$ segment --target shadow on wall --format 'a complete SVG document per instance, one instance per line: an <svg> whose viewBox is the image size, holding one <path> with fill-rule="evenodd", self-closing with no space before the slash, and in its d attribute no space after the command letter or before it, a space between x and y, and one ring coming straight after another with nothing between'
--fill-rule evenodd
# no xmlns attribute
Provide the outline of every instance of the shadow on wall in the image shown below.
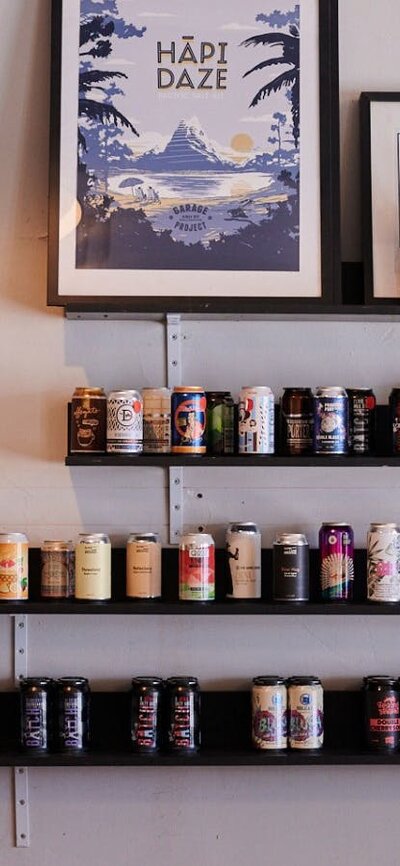
<svg viewBox="0 0 400 866"><path fill-rule="evenodd" d="M0 428L0 452L2 461L13 455L43 461L44 442L46 445L45 462L64 462L67 446L67 407L63 401L50 400L43 392L38 393L31 390L25 393L19 392L3 393L2 398L3 407L7 407Z"/></svg>
<svg viewBox="0 0 400 866"><path fill-rule="evenodd" d="M50 22L51 0L14 0L7 23L7 47L0 59L0 116L8 122L3 124L0 148L0 184L2 191L3 214L0 218L0 248L2 264L2 295L17 303L35 310L44 311L46 304L47 212L48 190L48 151L50 60Z"/></svg>

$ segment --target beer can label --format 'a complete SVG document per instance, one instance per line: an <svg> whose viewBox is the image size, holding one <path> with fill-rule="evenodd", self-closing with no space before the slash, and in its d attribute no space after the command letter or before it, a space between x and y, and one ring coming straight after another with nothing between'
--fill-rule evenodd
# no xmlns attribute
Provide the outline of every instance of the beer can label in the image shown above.
<svg viewBox="0 0 400 866"><path fill-rule="evenodd" d="M90 396L72 399L71 418L71 453L80 453L84 452L93 454L104 453L106 444L106 428L107 404L105 395L101 397Z"/></svg>
<svg viewBox="0 0 400 866"><path fill-rule="evenodd" d="M60 737L62 744L65 749L73 749L82 750L84 746L83 696L82 692L75 692L70 694L64 694L62 697L62 727L60 731Z"/></svg>
<svg viewBox="0 0 400 866"><path fill-rule="evenodd" d="M227 545L226 545L231 584L226 595L236 599L254 599L261 598L261 533L240 533L227 531Z"/></svg>
<svg viewBox="0 0 400 866"><path fill-rule="evenodd" d="M22 745L30 749L45 750L49 747L47 731L47 694L43 692L37 691L35 693L22 695Z"/></svg>
<svg viewBox="0 0 400 866"><path fill-rule="evenodd" d="M322 598L328 600L351 600L353 592L354 572L354 549L353 534L350 528L346 529L331 527L322 527L320 534L320 554L321 560L320 573Z"/></svg>
<svg viewBox="0 0 400 866"><path fill-rule="evenodd" d="M180 550L179 555L179 596L180 600L192 601L211 601L215 599L215 549L213 545L208 546L196 546L192 545Z"/></svg>
<svg viewBox="0 0 400 866"><path fill-rule="evenodd" d="M275 686L253 686L252 693L252 740L255 747L261 750L277 750L287 748L287 688L283 685Z"/></svg>
<svg viewBox="0 0 400 866"><path fill-rule="evenodd" d="M290 454L303 454L311 451L313 443L313 433L314 419L312 415L290 415L282 412L283 436L283 441L285 449Z"/></svg>
<svg viewBox="0 0 400 866"><path fill-rule="evenodd" d="M150 415L144 416L143 427L143 449L145 453L169 453L171 445L171 419L170 415L162 416L155 416Z"/></svg>
<svg viewBox="0 0 400 866"><path fill-rule="evenodd" d="M384 532L369 531L368 535L367 554L368 582L368 599L372 601L389 602L400 602L400 532L395 529Z"/></svg>
<svg viewBox="0 0 400 866"><path fill-rule="evenodd" d="M239 400L239 454L274 454L275 422L275 407L273 394L259 394L255 389L241 392Z"/></svg>
<svg viewBox="0 0 400 866"><path fill-rule="evenodd" d="M314 449L316 454L323 454L327 453L336 454L343 454L347 453L348 447L348 402L347 398L340 397L314 397Z"/></svg>
<svg viewBox="0 0 400 866"><path fill-rule="evenodd" d="M158 746L158 722L159 706L160 700L158 691L154 690L147 690L149 691L138 696L135 708L135 719L132 726L131 736L133 744L139 749L148 750L155 750Z"/></svg>
<svg viewBox="0 0 400 866"><path fill-rule="evenodd" d="M0 544L0 601L23 600L28 599L28 544L17 542L4 542Z"/></svg>
<svg viewBox="0 0 400 866"><path fill-rule="evenodd" d="M149 542L130 541L127 545L127 557L126 590L127 597L148 599L161 597L161 544L155 541Z"/></svg>
<svg viewBox="0 0 400 866"><path fill-rule="evenodd" d="M307 601L309 598L309 549L308 545L294 545L274 544L273 551L273 597L274 601Z"/></svg>
<svg viewBox="0 0 400 866"><path fill-rule="evenodd" d="M206 397L204 393L181 394L179 393L173 393L172 398L172 451L175 453L191 453L204 454L206 451L206 441L205 437L206 429Z"/></svg>
<svg viewBox="0 0 400 866"><path fill-rule="evenodd" d="M323 692L322 687L317 685L303 686L293 686L289 686L289 744L292 749L317 749L322 747L324 736L323 701Z"/></svg>
<svg viewBox="0 0 400 866"><path fill-rule="evenodd" d="M176 694L172 697L171 718L168 734L169 743L172 748L182 750L193 750L196 746L195 715L195 701L194 692L189 692Z"/></svg>
<svg viewBox="0 0 400 866"><path fill-rule="evenodd" d="M107 405L107 453L141 453L143 450L143 404L139 394L136 394L132 399L125 397L109 397Z"/></svg>
<svg viewBox="0 0 400 866"><path fill-rule="evenodd" d="M84 600L105 600L111 598L111 544L107 543L96 544L84 543L79 543L76 548L76 581L75 594L76 598Z"/></svg>
<svg viewBox="0 0 400 866"><path fill-rule="evenodd" d="M68 598L74 596L75 582L75 553L71 550L42 550L41 555L41 596L47 598Z"/></svg>
<svg viewBox="0 0 400 866"><path fill-rule="evenodd" d="M367 691L365 696L366 724L366 732L367 744L374 749L380 749L390 751L399 747L400 743L400 717L399 692L392 690L387 690L384 695Z"/></svg>

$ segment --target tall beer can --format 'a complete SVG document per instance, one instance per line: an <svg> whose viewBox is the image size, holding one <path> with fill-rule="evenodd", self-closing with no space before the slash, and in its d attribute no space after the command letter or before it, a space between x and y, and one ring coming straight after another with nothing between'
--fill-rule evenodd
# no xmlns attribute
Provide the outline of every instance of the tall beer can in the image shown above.
<svg viewBox="0 0 400 866"><path fill-rule="evenodd" d="M279 676L261 676L253 679L252 694L252 741L255 748L259 750L279 750L287 748L287 693L286 680Z"/></svg>
<svg viewBox="0 0 400 866"><path fill-rule="evenodd" d="M312 390L308 388L292 387L294 388L285 388L281 402L281 418L282 450L285 455L292 456L307 455L312 453L313 443L313 431L314 421L313 398Z"/></svg>
<svg viewBox="0 0 400 866"><path fill-rule="evenodd" d="M305 535L299 534L284 533L275 540L273 548L273 597L274 601L284 602L288 601L301 602L309 600L309 545Z"/></svg>
<svg viewBox="0 0 400 866"><path fill-rule="evenodd" d="M211 535L202 533L193 533L182 537L179 549L179 599L186 601L215 601L215 548L214 541Z"/></svg>
<svg viewBox="0 0 400 866"><path fill-rule="evenodd" d="M167 388L142 388L143 404L143 449L144 453L161 454L169 453L171 449L171 391Z"/></svg>
<svg viewBox="0 0 400 866"><path fill-rule="evenodd" d="M321 594L324 600L331 601L351 601L353 596L354 570L354 534L351 526L345 523L323 523L319 533Z"/></svg>
<svg viewBox="0 0 400 866"><path fill-rule="evenodd" d="M78 543L75 550L76 575L75 586L75 599L94 601L106 600L111 598L111 542L106 534L80 534Z"/></svg>
<svg viewBox="0 0 400 866"><path fill-rule="evenodd" d="M185 387L185 386L174 387L171 399L171 437L173 454L196 454L201 455L206 453L206 417L207 403L205 391L202 387L198 386Z"/></svg>
<svg viewBox="0 0 400 866"><path fill-rule="evenodd" d="M93 454L100 454L106 452L106 427L107 405L106 396L103 388L77 387L72 397L71 413L70 450L72 454L88 453Z"/></svg>
<svg viewBox="0 0 400 866"><path fill-rule="evenodd" d="M318 455L333 454L342 455L348 453L349 417L349 403L346 391L341 387L321 387L316 390L314 397L314 453Z"/></svg>
<svg viewBox="0 0 400 866"><path fill-rule="evenodd" d="M236 599L261 599L261 535L255 523L248 522L246 523L233 523L229 525L226 536L226 548L229 565L230 579L230 586L226 597Z"/></svg>
<svg viewBox="0 0 400 866"><path fill-rule="evenodd" d="M368 533L367 542L368 600L378 602L400 602L400 532L396 524L386 524L372 523Z"/></svg>
<svg viewBox="0 0 400 866"><path fill-rule="evenodd" d="M273 391L268 387L260 386L245 386L240 390L238 412L239 422L238 426L239 440L239 454L273 454L275 449L275 408Z"/></svg>
<svg viewBox="0 0 400 866"><path fill-rule="evenodd" d="M134 390L123 390L110 392L107 402L107 452L119 454L135 454L143 452L143 402L140 393Z"/></svg>
<svg viewBox="0 0 400 866"><path fill-rule="evenodd" d="M288 681L289 719L289 747L297 750L310 749L319 749L323 747L324 734L323 689L318 677L291 677Z"/></svg>
<svg viewBox="0 0 400 866"><path fill-rule="evenodd" d="M359 388L357 389L346 389L349 401L349 441L350 453L366 455L370 454L374 451L375 445L376 405L376 398L371 388Z"/></svg>
<svg viewBox="0 0 400 866"><path fill-rule="evenodd" d="M28 597L28 539L23 533L0 533L0 601L13 601L26 600Z"/></svg>
<svg viewBox="0 0 400 866"><path fill-rule="evenodd" d="M126 555L126 594L128 598L145 599L155 599L161 597L161 545L156 534L152 533L135 533L128 536Z"/></svg>

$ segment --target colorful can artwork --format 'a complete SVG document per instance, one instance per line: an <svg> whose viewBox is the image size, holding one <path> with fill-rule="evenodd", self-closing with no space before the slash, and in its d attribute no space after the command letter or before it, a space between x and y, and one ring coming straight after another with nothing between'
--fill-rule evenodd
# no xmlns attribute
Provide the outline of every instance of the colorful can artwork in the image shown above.
<svg viewBox="0 0 400 866"><path fill-rule="evenodd" d="M375 446L376 418L376 398L371 388L359 388L357 389L346 389L349 401L349 443L350 453L355 454L367 455L373 453Z"/></svg>
<svg viewBox="0 0 400 866"><path fill-rule="evenodd" d="M207 452L216 455L226 455L234 453L234 403L230 392L220 392L214 391L206 393L207 403Z"/></svg>
<svg viewBox="0 0 400 866"><path fill-rule="evenodd" d="M275 447L275 411L274 396L272 390L266 386L246 386L241 389L239 397L238 418L239 454L273 454Z"/></svg>
<svg viewBox="0 0 400 866"><path fill-rule="evenodd" d="M351 526L346 523L324 522L319 533L320 567L321 595L324 600L339 601L351 601L353 596L354 570L354 534Z"/></svg>
<svg viewBox="0 0 400 866"><path fill-rule="evenodd" d="M143 449L144 453L155 454L165 454L170 452L171 446L171 391L167 388L142 388L143 406Z"/></svg>
<svg viewBox="0 0 400 866"><path fill-rule="evenodd" d="M179 558L179 599L186 601L213 601L215 597L215 545L211 535L199 533L184 535L180 541Z"/></svg>
<svg viewBox="0 0 400 866"><path fill-rule="evenodd" d="M88 749L90 741L90 689L88 680L83 677L62 677L56 681L56 704L58 721L57 734L57 747L59 751L70 753L82 753Z"/></svg>
<svg viewBox="0 0 400 866"><path fill-rule="evenodd" d="M173 677L166 680L166 713L168 737L167 750L174 752L195 752L200 748L201 740L200 715L200 691L197 677Z"/></svg>
<svg viewBox="0 0 400 866"><path fill-rule="evenodd" d="M107 402L103 387L77 387L72 397L71 414L70 448L71 454L89 453L94 454L100 454L106 452Z"/></svg>
<svg viewBox="0 0 400 866"><path fill-rule="evenodd" d="M173 392L171 404L172 444L172 453L179 454L206 454L206 417L207 401L204 389L197 386L191 387L176 387Z"/></svg>
<svg viewBox="0 0 400 866"><path fill-rule="evenodd" d="M372 523L367 538L367 546L368 600L376 602L400 602L400 531L395 523L386 524Z"/></svg>
<svg viewBox="0 0 400 866"><path fill-rule="evenodd" d="M20 705L21 725L20 740L23 751L46 752L51 747L53 738L53 724L52 699L53 681L46 677L28 677L22 679L20 683Z"/></svg>
<svg viewBox="0 0 400 866"><path fill-rule="evenodd" d="M323 745L324 735L323 690L320 680L316 677L291 677L288 681L289 723L289 744L291 749L320 749Z"/></svg>
<svg viewBox="0 0 400 866"><path fill-rule="evenodd" d="M133 751L140 753L156 753L162 745L162 712L163 680L157 677L143 677L139 676L132 679L131 702L131 740Z"/></svg>
<svg viewBox="0 0 400 866"><path fill-rule="evenodd" d="M0 533L0 601L11 601L26 600L28 597L28 539L23 533Z"/></svg>
<svg viewBox="0 0 400 866"><path fill-rule="evenodd" d="M400 742L400 688L399 681L394 678L383 676L367 676L363 681L365 729L366 744L371 750L378 751L393 752L399 748Z"/></svg>
<svg viewBox="0 0 400 866"><path fill-rule="evenodd" d="M349 418L348 398L345 389L341 387L321 387L316 390L314 397L314 453L318 455L333 454L347 454L348 450Z"/></svg>
<svg viewBox="0 0 400 866"><path fill-rule="evenodd" d="M287 748L287 693L286 680L279 676L261 676L253 679L252 696L252 741L255 748L259 750L281 750Z"/></svg>
<svg viewBox="0 0 400 866"><path fill-rule="evenodd" d="M140 393L134 390L124 390L110 392L107 402L107 452L119 454L134 454L143 452L143 401Z"/></svg>

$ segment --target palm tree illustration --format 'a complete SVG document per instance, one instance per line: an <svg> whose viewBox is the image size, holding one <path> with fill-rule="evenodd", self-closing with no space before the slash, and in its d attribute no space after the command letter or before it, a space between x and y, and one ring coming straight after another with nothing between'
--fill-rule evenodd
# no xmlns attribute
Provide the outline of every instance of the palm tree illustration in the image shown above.
<svg viewBox="0 0 400 866"><path fill-rule="evenodd" d="M140 136L131 122L117 109L109 101L103 102L89 97L93 90L108 92L101 85L116 78L128 78L124 73L115 71L102 71L86 68L91 64L86 64L79 72L79 106L78 110L79 116L93 122L104 124L112 124L130 129L135 135ZM114 33L114 25L112 21L105 23L101 16L94 16L90 21L82 25L80 29L80 48L87 48L79 53L81 57L89 56L95 58L107 58L112 50L111 41L107 38ZM86 152L86 142L83 130L79 127L78 140L78 146L81 151Z"/></svg>
<svg viewBox="0 0 400 866"><path fill-rule="evenodd" d="M262 45L272 47L282 47L282 55L270 57L254 66L244 74L244 78L253 73L262 70L267 69L276 65L289 67L260 88L250 103L250 107L255 107L266 97L277 92L283 88L287 88L290 92L291 109L293 122L293 136L296 148L298 146L300 131L300 33L297 26L291 25L288 33L277 33L271 32L250 37L241 43L245 47Z"/></svg>

